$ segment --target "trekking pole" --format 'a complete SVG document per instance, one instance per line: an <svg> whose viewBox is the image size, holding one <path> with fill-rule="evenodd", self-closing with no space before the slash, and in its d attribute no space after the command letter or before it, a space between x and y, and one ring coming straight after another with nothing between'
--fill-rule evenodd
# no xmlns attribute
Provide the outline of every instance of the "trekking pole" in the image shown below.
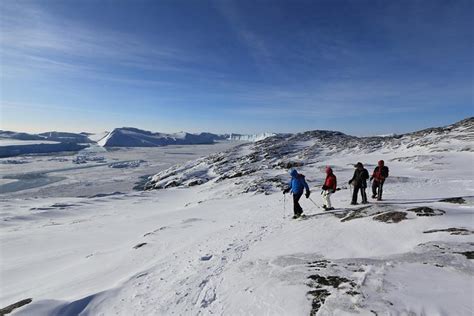
<svg viewBox="0 0 474 316"><path fill-rule="evenodd" d="M284 193L283 197L284 195L284 202L283 215L283 219L285 219L286 215L286 196Z"/></svg>
<svg viewBox="0 0 474 316"><path fill-rule="evenodd" d="M318 204L313 201L311 197L309 197L309 199L316 207L321 208L322 208L322 207L318 205Z"/></svg>

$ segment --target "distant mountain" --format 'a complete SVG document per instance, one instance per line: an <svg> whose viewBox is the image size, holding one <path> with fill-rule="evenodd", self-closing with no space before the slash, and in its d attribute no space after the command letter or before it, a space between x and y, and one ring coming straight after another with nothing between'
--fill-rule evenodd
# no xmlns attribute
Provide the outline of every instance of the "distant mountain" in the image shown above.
<svg viewBox="0 0 474 316"><path fill-rule="evenodd" d="M32 134L20 132L6 131L0 130L0 138L6 139L25 140L44 140L44 137L34 134Z"/></svg>
<svg viewBox="0 0 474 316"><path fill-rule="evenodd" d="M61 132L51 131L53 132L48 132L37 134L43 138L50 141L54 141L66 143L90 143L94 142L90 140L87 135L81 134L83 133L77 133Z"/></svg>
<svg viewBox="0 0 474 316"><path fill-rule="evenodd" d="M89 139L87 133L78 133L60 132L54 131L37 134L32 134L20 132L6 131L0 130L0 138L3 139L28 140L40 140L57 142L64 143L92 143L93 141Z"/></svg>
<svg viewBox="0 0 474 316"><path fill-rule="evenodd" d="M98 141L98 145L105 147L154 147L170 145L179 145L202 144L211 144L218 140L224 140L225 136L208 133L193 134L184 132L171 134L161 133L154 133L149 131L128 127L116 128L105 137Z"/></svg>
<svg viewBox="0 0 474 316"><path fill-rule="evenodd" d="M115 128L112 132L90 133L85 132L77 133L51 131L38 134L33 134L18 132L0 130L0 139L9 139L23 141L47 141L63 143L70 143L83 144L96 143L101 146L106 147L155 147L171 145L182 145L211 144L217 141L236 141L253 142L277 135L273 133L249 134L237 134L233 133L229 134L197 133L188 133L184 132L174 133L166 133L152 132L131 127L124 127L122 128Z"/></svg>

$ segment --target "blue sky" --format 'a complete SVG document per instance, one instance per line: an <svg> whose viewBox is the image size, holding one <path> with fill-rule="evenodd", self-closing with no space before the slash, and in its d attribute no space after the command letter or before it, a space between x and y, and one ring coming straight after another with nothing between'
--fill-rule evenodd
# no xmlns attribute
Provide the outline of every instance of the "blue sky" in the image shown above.
<svg viewBox="0 0 474 316"><path fill-rule="evenodd" d="M0 2L1 52L0 93L2 129L34 132L53 130L82 131L101 131L123 126L131 126L162 132L188 131L233 132L251 133L264 131L293 132L316 129L338 130L357 135L397 133L448 124L474 114L473 93L473 1L407 1L322 0L306 1L233 1L227 0L111 1L22 1L6 0Z"/></svg>

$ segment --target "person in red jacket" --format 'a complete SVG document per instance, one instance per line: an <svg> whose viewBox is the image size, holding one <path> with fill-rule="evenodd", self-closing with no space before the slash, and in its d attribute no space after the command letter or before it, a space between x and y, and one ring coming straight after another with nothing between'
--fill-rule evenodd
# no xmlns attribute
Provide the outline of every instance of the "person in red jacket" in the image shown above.
<svg viewBox="0 0 474 316"><path fill-rule="evenodd" d="M371 182L373 179L372 186L372 193L373 193L372 197L373 199L378 198L376 199L380 201L382 199L383 185L385 180L388 176L389 175L389 171L388 167L384 165L384 161L380 160L379 162L378 160L378 165L374 170L370 180Z"/></svg>
<svg viewBox="0 0 474 316"><path fill-rule="evenodd" d="M334 210L334 209L331 204L330 196L334 193L335 193L337 186L337 181L336 177L333 172L332 168L328 166L327 168L326 166L326 178L323 186L322 187L323 193L322 191L323 201L323 208L326 210Z"/></svg>

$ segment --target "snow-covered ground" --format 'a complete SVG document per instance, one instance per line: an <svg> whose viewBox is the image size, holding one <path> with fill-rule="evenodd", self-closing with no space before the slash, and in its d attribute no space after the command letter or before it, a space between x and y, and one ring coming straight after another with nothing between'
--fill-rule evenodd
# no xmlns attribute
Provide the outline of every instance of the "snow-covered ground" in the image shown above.
<svg viewBox="0 0 474 316"><path fill-rule="evenodd" d="M198 314L247 315L472 315L474 311L474 238L474 176L472 143L473 119L452 128L391 138L359 139L334 133L318 132L267 138L260 142L240 145L206 158L185 162L177 159L190 149L184 147L182 152L167 148L170 157L184 164L160 172L147 180L147 191L116 190L124 193L93 195L93 188L106 178L122 181L135 175L137 168L111 168L103 166L58 172L69 177L58 184L0 196L1 217L0 232L1 243L0 308L31 297L32 302L14 310L13 315L194 315ZM280 189L288 179L287 167L300 164L299 170L306 175L312 189L312 201L321 205L320 190L326 164L333 167L341 189L332 197L336 211L325 212L306 198L301 202L307 216L304 220L291 220L291 197L282 195ZM371 172L378 159L384 159L391 171L384 188L384 201L350 207L350 189L346 183L352 177L354 163L361 160ZM30 163L1 165L32 172L39 167L49 169L52 164L72 164L69 160L35 161ZM125 154L121 151L106 153L119 160L150 160L150 148ZM83 192L87 186L73 185L79 179L87 179L91 191ZM444 202L439 200L454 197L463 198ZM149 169L162 169L157 162ZM87 164L101 164L90 160Z"/></svg>

